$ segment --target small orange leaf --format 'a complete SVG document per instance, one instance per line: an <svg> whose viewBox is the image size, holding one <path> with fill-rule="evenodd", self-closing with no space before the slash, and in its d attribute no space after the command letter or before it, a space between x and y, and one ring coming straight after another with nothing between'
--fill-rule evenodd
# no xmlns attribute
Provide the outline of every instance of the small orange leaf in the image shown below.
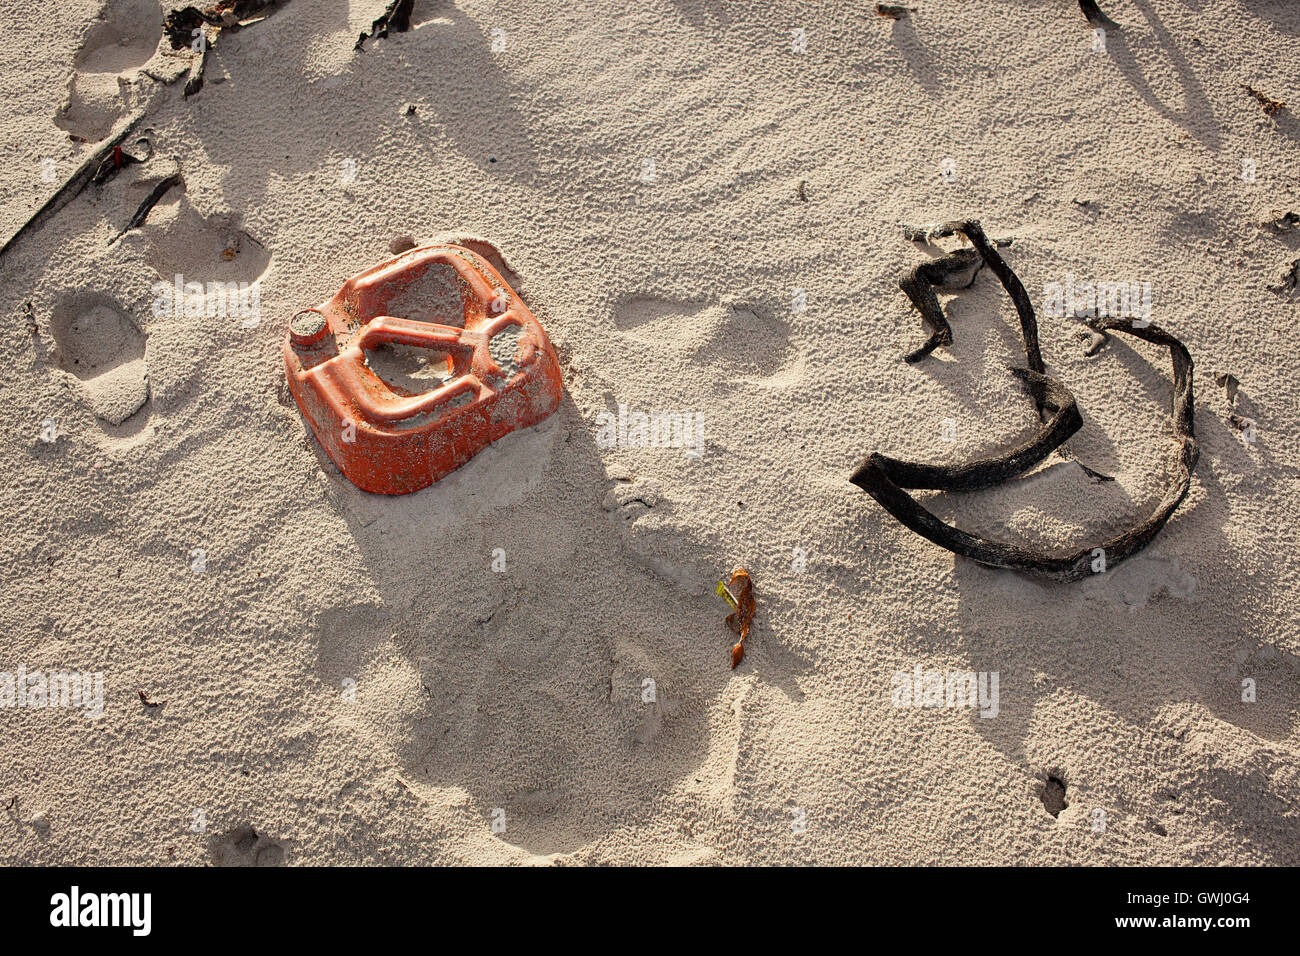
<svg viewBox="0 0 1300 956"><path fill-rule="evenodd" d="M737 610L727 617L726 622L729 628L740 636L740 640L732 647L732 670L743 660L744 650L743 643L746 639L756 610L752 581L747 571L738 566L732 573L727 590L734 596Z"/></svg>

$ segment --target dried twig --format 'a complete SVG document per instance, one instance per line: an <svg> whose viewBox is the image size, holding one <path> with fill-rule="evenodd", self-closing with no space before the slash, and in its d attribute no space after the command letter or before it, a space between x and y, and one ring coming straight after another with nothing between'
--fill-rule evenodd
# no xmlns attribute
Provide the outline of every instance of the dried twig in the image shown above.
<svg viewBox="0 0 1300 956"><path fill-rule="evenodd" d="M1243 88L1253 96L1260 104L1267 115L1272 116L1286 107L1286 103L1272 98L1248 85L1243 85Z"/></svg>
<svg viewBox="0 0 1300 956"><path fill-rule="evenodd" d="M155 701L142 689L138 689L137 693L142 703L149 708L155 708L164 705L168 701Z"/></svg>

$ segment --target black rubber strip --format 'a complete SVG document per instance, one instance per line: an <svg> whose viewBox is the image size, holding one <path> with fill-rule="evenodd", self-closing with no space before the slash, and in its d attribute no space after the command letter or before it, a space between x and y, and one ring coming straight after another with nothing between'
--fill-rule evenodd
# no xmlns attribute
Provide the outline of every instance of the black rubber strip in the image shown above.
<svg viewBox="0 0 1300 956"><path fill-rule="evenodd" d="M1014 302L1020 317L1030 369L1012 369L1033 397L1041 413L1053 413L1038 436L1002 454L957 467L907 463L875 452L868 456L849 478L905 526L948 551L989 566L1010 569L1037 577L1066 582L1075 581L1113 567L1142 550L1158 534L1187 495L1199 452L1194 433L1193 361L1186 347L1176 338L1155 325L1140 326L1130 319L1095 319L1088 324L1103 335L1116 330L1170 348L1173 382L1171 413L1176 446L1170 484L1152 516L1106 541L1061 555L1051 555L973 535L941 521L903 489L915 488L960 491L991 487L1025 472L1063 444L1082 424L1075 399L1066 387L1043 372L1034 311L1022 284L991 245L976 222L946 224L928 235L964 234L987 265L996 273ZM918 267L909 277L926 307L917 307L927 317L926 292L934 294ZM944 320L935 335L946 329L951 342L951 330Z"/></svg>
<svg viewBox="0 0 1300 956"><path fill-rule="evenodd" d="M1079 5L1087 20L1094 26L1112 30L1120 30L1120 25L1112 20L1103 13L1098 6L1096 0L1079 0Z"/></svg>
<svg viewBox="0 0 1300 956"><path fill-rule="evenodd" d="M138 207L126 226L109 240L108 245L112 245L127 232L144 224L149 214L166 193L175 186L183 185L183 178L178 171L158 182Z"/></svg>
<svg viewBox="0 0 1300 956"><path fill-rule="evenodd" d="M960 467L908 463L877 453L870 454L859 470L874 465L901 487L913 489L934 489L950 491L967 491L987 488L1014 478L1040 462L1083 425L1074 397L1064 385L1055 379L1023 368L1011 368L1011 372L1017 376L1036 399L1055 412L1036 438L1016 446L1001 456L979 460ZM859 485L856 472L850 480Z"/></svg>

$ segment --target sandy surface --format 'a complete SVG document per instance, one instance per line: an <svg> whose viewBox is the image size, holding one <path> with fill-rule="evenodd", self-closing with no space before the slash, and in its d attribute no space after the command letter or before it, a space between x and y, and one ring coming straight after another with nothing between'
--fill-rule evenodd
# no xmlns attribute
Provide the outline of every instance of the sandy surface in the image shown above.
<svg viewBox="0 0 1300 956"><path fill-rule="evenodd" d="M1102 7L1124 28L1099 52L1074 0L909 0L916 13L894 24L862 3L416 1L414 30L352 48L383 0L298 0L214 45L200 93L182 97L187 57L158 46L161 9L148 0L45 2L0 11L4 149L0 227L11 236L90 152L123 118L143 110L155 155L80 197L0 259L0 415L5 423L0 672L102 672L104 715L51 707L0 708L0 861L23 863L1201 863L1300 863L1300 599L1296 293L1269 291L1300 251L1300 234L1267 229L1270 211L1300 210L1300 7L1284 0L1108 0ZM1034 298L1067 276L1152 283L1154 321L1185 340L1195 359L1200 460L1188 499L1145 554L1078 585L1046 585L957 559L897 525L846 478L867 451L953 463L1026 437L1037 422L1005 368L1021 359L1013 309L989 274L947 302L956 342L917 366L899 360L925 333L896 281L927 252L901 239L898 223L980 217ZM280 344L290 315L329 296L401 237L479 236L497 245L563 359L566 399L545 424L503 440L442 483L400 499L362 494L323 455L285 389ZM1077 394L1085 422L1070 450L1117 481L1098 485L1060 458L998 490L925 497L940 516L987 535L1064 549L1112 534L1150 513L1164 489L1170 446L1168 354L1126 338L1087 358L1073 322L1041 317L1045 361ZM699 415L702 449L600 447L597 417L617 408ZM155 282L257 282L261 318L154 314ZM996 717L968 707L898 707L895 675L997 672ZM753 573L760 608L745 660L733 673L716 580L740 563ZM109 244L153 185L178 169L183 177L140 227ZM1257 424L1247 443L1212 376L1226 371L1242 382L1236 410ZM1066 807L1053 817L1041 797L1050 775L1064 784ZM1295 105L1270 117L1243 85Z"/></svg>

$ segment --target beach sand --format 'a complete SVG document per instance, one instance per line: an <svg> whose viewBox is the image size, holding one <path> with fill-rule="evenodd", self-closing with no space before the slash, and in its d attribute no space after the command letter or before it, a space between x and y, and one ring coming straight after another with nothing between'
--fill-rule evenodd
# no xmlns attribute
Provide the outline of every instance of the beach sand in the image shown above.
<svg viewBox="0 0 1300 956"><path fill-rule="evenodd" d="M1300 205L1300 7L1283 0L1105 0L1121 30L1098 39L1073 0L909 0L914 12L893 22L864 2L416 2L411 30L353 46L383 0L295 0L213 44L198 93L182 93L192 56L160 41L163 7L152 0L43 1L2 10L3 237L14 234L111 132L139 113L153 156L86 190L0 258L0 415L5 423L0 672L103 674L103 716L37 705L0 709L0 862L26 864L548 864L557 863L1300 864L1300 612L1297 297L1280 279L1300 254L1300 234L1266 224ZM471 240L499 260L557 347L566 393L545 423L501 440L441 483L402 498L361 493L328 460L287 392L281 347L289 318L379 261L398 237ZM1059 455L1012 483L972 494L919 493L937 515L971 532L1057 551L1105 539L1149 515L1166 489L1171 450L1169 353L1121 335L1087 357L1078 321L1043 313L1044 286L1065 280L1151 283L1153 321L1185 342L1194 359L1199 460L1187 499L1146 551L1081 583L1048 584L960 559L903 528L847 479L868 451L952 464L997 451L1034 433L1038 419L1006 368L1024 361L1012 304L989 272L946 302L955 342L914 366L900 360L928 334L897 281L934 250L904 241L899 224L979 218L1036 302L1045 363L1076 395L1085 422L1069 451L1116 481L1097 484ZM697 447L604 447L597 427L622 412L679 415L704 431ZM257 288L239 315L190 315L158 304L176 278ZM737 670L716 583L738 565L752 573L759 610ZM923 683L969 674L999 692L983 706L909 706L898 689L919 672ZM180 173L146 221L112 242L156 184ZM1228 372L1241 383L1234 407L1213 379ZM1270 115L1246 86L1290 105Z"/></svg>

